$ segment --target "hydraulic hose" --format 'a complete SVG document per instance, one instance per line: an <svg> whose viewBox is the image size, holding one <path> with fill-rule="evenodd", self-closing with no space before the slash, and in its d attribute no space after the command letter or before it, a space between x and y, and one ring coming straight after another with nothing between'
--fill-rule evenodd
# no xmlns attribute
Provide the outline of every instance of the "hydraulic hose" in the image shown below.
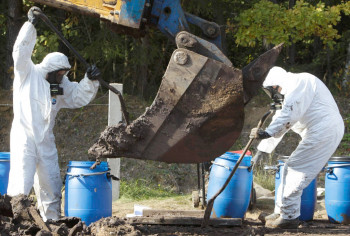
<svg viewBox="0 0 350 236"><path fill-rule="evenodd" d="M56 28L44 13L38 11L34 11L34 14L40 17L43 21L49 28L55 32L62 41L73 53L78 59L80 62L84 64L87 69L90 66L86 61L75 49L64 37L62 33ZM120 100L122 113L124 120L127 125L129 124L129 118L125 103L122 95L118 90L111 86L105 81L100 77L98 77L98 82L99 80L100 84L107 88L116 94Z"/></svg>

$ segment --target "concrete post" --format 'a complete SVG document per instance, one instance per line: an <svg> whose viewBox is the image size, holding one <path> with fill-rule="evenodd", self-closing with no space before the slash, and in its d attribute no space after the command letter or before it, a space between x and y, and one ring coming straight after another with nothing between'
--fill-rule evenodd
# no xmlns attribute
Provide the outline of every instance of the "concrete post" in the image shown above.
<svg viewBox="0 0 350 236"><path fill-rule="evenodd" d="M122 119L121 105L118 96L114 93L110 91L109 92L109 100L108 121L108 126L118 124ZM108 158L107 160L110 168L111 170L111 174L117 177L120 177L120 158ZM112 179L112 200L114 201L118 199L119 199L120 191L120 182L118 181L113 181ZM123 85L119 83L111 83L110 85L115 88L122 94L123 92Z"/></svg>

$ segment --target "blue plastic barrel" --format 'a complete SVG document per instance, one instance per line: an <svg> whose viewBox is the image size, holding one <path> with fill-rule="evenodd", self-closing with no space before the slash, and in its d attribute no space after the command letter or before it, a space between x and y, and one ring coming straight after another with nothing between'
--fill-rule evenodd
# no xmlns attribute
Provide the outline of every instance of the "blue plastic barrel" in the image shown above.
<svg viewBox="0 0 350 236"><path fill-rule="evenodd" d="M309 221L313 219L314 211L316 206L317 198L317 179L314 179L303 191L301 198L301 202L300 213L299 219L303 221ZM284 170L284 164L286 160L278 160L279 165L278 163L279 168L277 172L276 171L275 182L275 200L276 202L277 192L278 188L281 182L281 178L283 174Z"/></svg>
<svg viewBox="0 0 350 236"><path fill-rule="evenodd" d="M249 205L253 179L253 173L247 169L251 164L251 160L252 156L246 156L243 159L239 167L236 171L231 180L223 192L215 199L211 215L212 219L216 217L221 218L243 218L247 210ZM240 154L231 152L226 152L226 153L216 158L212 165L209 177L209 180L207 196L207 201L215 195L224 184L232 171L240 156Z"/></svg>
<svg viewBox="0 0 350 236"><path fill-rule="evenodd" d="M8 152L0 152L0 194L4 195L5 194L7 193L8 182L10 166L10 153Z"/></svg>
<svg viewBox="0 0 350 236"><path fill-rule="evenodd" d="M329 221L335 223L350 224L350 157L332 157L329 161L326 169L327 171L325 179L325 205Z"/></svg>
<svg viewBox="0 0 350 236"><path fill-rule="evenodd" d="M88 161L84 162L80 161L71 161L69 162L65 181L65 216L70 217L78 217L88 225L104 217L108 217L112 215L112 189L111 180L109 176L108 162L103 162L94 169L89 169L95 162Z"/></svg>

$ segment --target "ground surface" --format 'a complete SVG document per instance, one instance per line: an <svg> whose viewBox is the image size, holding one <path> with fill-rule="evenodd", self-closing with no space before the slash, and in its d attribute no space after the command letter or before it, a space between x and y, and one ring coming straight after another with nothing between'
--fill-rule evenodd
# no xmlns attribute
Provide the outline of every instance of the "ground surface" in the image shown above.
<svg viewBox="0 0 350 236"><path fill-rule="evenodd" d="M144 235L345 235L349 235L350 231L350 226L348 225L331 224L328 220L326 211L324 207L324 200L318 200L314 216L314 220L310 222L303 222L298 229L288 230L265 228L263 224L258 219L259 214L263 212L272 213L273 209L273 202L262 202L258 200L257 205L251 210L247 212L244 220L242 226L236 227L210 227L202 228L198 226L175 226L153 225L136 225L134 230L139 230ZM194 208L190 196L179 199L148 200L132 202L134 201L117 200L113 204L113 215L123 219L126 215L134 212L134 205L146 206L156 210L200 210L200 208Z"/></svg>
<svg viewBox="0 0 350 236"><path fill-rule="evenodd" d="M6 200L6 197L0 196L0 235L4 236L11 235L97 235L101 236L114 235L345 235L349 235L350 225L329 224L322 199L318 201L313 221L306 222L302 222L298 229L292 229L288 230L268 228L263 225L258 219L258 215L262 212L271 213L273 208L273 201L258 201L254 208L248 211L245 216L241 225L229 227L216 227L210 226L204 227L200 227L200 223L198 225L186 225L144 224L135 224L136 217L125 216L134 212L135 205L146 207L156 210L167 210L169 211L190 210L203 213L203 210L193 208L192 202L189 196L161 199L144 200L142 201L118 200L113 203L113 213L111 217L101 219L93 223L87 227L79 218L74 217L66 218L64 217L58 221L49 221L44 224L30 199L23 195L14 198ZM8 209L8 204L12 205L12 209L13 215L7 212L2 211ZM203 219L203 216L197 216L201 223ZM161 214L155 218L162 219ZM52 234L46 231L54 232Z"/></svg>

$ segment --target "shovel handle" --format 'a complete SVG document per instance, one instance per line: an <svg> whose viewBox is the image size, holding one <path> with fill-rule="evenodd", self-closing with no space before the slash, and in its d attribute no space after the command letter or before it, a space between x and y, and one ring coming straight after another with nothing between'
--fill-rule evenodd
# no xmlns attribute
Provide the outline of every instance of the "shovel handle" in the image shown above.
<svg viewBox="0 0 350 236"><path fill-rule="evenodd" d="M90 65L87 62L64 37L62 33L56 28L44 13L38 11L34 11L34 14L40 17L58 36L62 41L73 53L78 59L87 69ZM129 121L128 114L124 100L121 94L118 90L111 86L105 81L100 77L99 76L98 80L100 84L116 94L120 100L122 113L124 120L127 125L129 125Z"/></svg>
<svg viewBox="0 0 350 236"><path fill-rule="evenodd" d="M247 151L251 145L255 138L250 138L241 155L234 167L232 171L222 187L219 190L208 202L207 207L204 214L204 218L202 222L202 227L206 227L208 224L209 219L211 214L214 202L217 196L221 194L229 183L234 174L238 168L245 155ZM270 109L267 113L265 113L259 122L257 128L261 128L264 123L268 117L272 112Z"/></svg>

